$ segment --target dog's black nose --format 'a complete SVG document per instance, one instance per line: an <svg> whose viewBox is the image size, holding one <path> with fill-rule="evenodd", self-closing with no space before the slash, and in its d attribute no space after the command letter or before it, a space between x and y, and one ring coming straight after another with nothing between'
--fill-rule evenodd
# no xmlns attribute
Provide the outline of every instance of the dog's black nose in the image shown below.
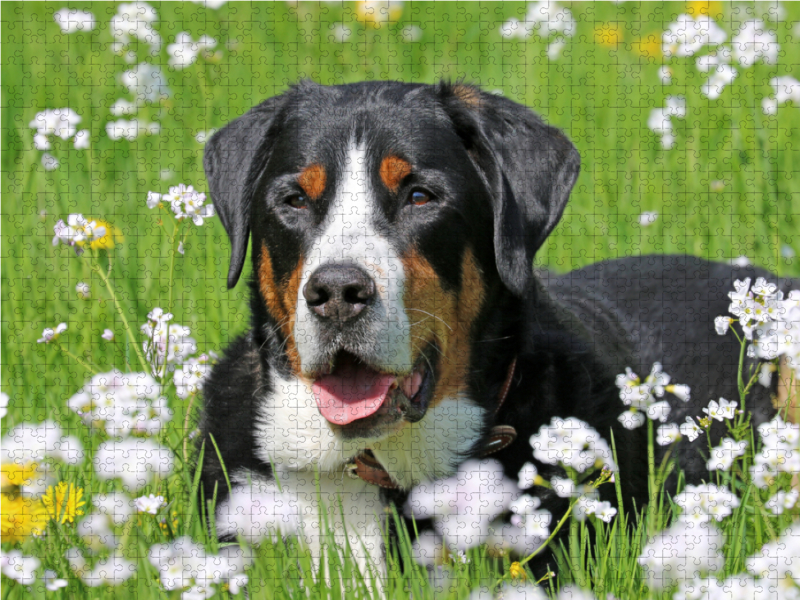
<svg viewBox="0 0 800 600"><path fill-rule="evenodd" d="M310 309L322 318L341 324L358 316L375 297L376 289L373 279L361 268L350 265L329 265L317 269L303 288L303 295Z"/></svg>

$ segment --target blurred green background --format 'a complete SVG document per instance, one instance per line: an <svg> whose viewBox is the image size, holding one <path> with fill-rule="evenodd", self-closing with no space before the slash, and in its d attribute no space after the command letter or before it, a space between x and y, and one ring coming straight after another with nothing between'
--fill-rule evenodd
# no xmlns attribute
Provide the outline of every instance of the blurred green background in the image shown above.
<svg viewBox="0 0 800 600"><path fill-rule="evenodd" d="M145 202L148 190L163 192L182 181L206 192L199 132L219 127L303 77L327 84L386 79L433 83L441 78L462 79L526 104L569 135L582 155L583 167L564 218L536 260L561 272L606 258L656 252L687 253L727 261L741 256L786 275L800 275L795 253L799 251L800 182L794 174L800 147L800 110L790 103L779 106L775 115L764 114L761 101L776 94L769 80L778 75L800 75L800 48L793 22L800 19L799 4L691 3L563 3L577 20L571 35L537 28L529 37L503 37L501 28L512 18L522 19L533 3L392 3L388 9L368 3L228 3L218 8L189 3L151 3L158 15L152 26L163 42L154 53L146 39L117 52L109 23L120 5L112 3L2 3L2 387L12 400L4 428L22 420L53 418L75 425L78 420L63 404L83 383L89 374L50 345L36 343L44 328L67 322L70 330L60 338L68 349L105 371L128 353L119 320L100 282L70 248L51 244L55 221L77 212L112 223L125 238L109 253L114 257L113 280L131 324L138 328L153 307L166 305L169 263L167 239ZM194 230L176 266L175 322L190 326L200 351L218 350L247 327L246 285L226 291L229 244L217 218ZM713 101L701 92L708 75L698 70L695 57L663 57L661 35L679 13L710 14L731 38L744 20L759 16L776 35L781 48L776 63L737 68L738 77ZM134 117L160 126L160 132L130 140L109 138L107 124L120 118L110 112L117 99L135 100L121 76L139 62L160 66L169 94L139 106ZM30 122L40 110L73 108L92 137L89 149L76 150L70 142L50 136L58 169L45 171ZM168 48L180 32L214 37L215 47L183 69L170 67ZM686 117L671 117L676 142L667 150L648 125L650 114L676 95L686 98ZM97 21L91 32L63 33L52 15L65 6L93 11ZM118 343L112 346L99 337L105 327L116 331ZM76 283L89 282L91 299L78 298ZM657 212L652 223L640 224L641 214ZM670 69L670 83L662 81L663 67Z"/></svg>

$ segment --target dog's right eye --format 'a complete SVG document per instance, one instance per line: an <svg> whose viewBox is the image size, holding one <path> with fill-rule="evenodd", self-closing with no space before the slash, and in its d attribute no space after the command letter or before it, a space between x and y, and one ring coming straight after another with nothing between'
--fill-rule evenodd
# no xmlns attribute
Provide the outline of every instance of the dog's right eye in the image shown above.
<svg viewBox="0 0 800 600"><path fill-rule="evenodd" d="M302 195L296 194L287 198L285 202L287 204L293 208L298 209L307 209L308 207L307 198Z"/></svg>

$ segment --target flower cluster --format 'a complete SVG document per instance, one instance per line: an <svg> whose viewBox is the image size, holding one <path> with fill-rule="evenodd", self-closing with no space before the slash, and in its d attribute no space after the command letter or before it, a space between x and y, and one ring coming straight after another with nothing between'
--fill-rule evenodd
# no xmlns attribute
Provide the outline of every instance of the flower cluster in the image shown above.
<svg viewBox="0 0 800 600"><path fill-rule="evenodd" d="M711 484L696 485L688 485L683 492L674 497L674 501L683 511L679 520L689 523L706 523L712 520L721 521L732 514L733 509L737 508L740 503L738 498L728 490Z"/></svg>
<svg viewBox="0 0 800 600"><path fill-rule="evenodd" d="M671 393L686 403L690 398L690 388L683 384L670 384L671 379L669 375L663 372L662 364L655 362L650 373L643 382L630 368L626 368L626 372L616 376L616 385L620 390L620 398L624 404L631 408L619 416L618 420L628 429L634 429L645 423L645 413L649 419L665 423L671 410L669 403L665 400L656 400L664 397L665 393ZM664 439L669 439L671 427L664 426L658 430Z"/></svg>
<svg viewBox="0 0 800 600"><path fill-rule="evenodd" d="M800 471L800 426L784 422L780 415L776 415L770 422L759 425L758 431L762 446L760 452L754 456L754 463L750 469L751 478L754 484L763 489L772 485L781 474L788 474L795 477Z"/></svg>
<svg viewBox="0 0 800 600"><path fill-rule="evenodd" d="M199 55L210 56L217 43L215 39L205 35L201 36L197 41L194 41L189 33L185 32L179 32L176 37L175 42L167 46L167 52L170 58L168 64L177 69L182 69L194 63Z"/></svg>
<svg viewBox="0 0 800 600"><path fill-rule="evenodd" d="M54 13L54 19L61 29L62 32L67 34L82 31L88 32L93 30L96 22L92 12L75 9L63 8Z"/></svg>
<svg viewBox="0 0 800 600"><path fill-rule="evenodd" d="M77 255L81 255L85 249L86 245L100 240L106 236L107 228L96 221L87 219L81 214L76 213L68 216L66 225L63 220L59 220L54 227L54 232L53 245L63 244L74 247Z"/></svg>
<svg viewBox="0 0 800 600"><path fill-rule="evenodd" d="M191 218L195 225L201 226L206 218L213 217L215 213L213 205L205 205L206 194L197 191L190 185L179 184L170 188L168 194L162 194L150 191L147 198L147 206L152 209L167 202L178 220Z"/></svg>
<svg viewBox="0 0 800 600"><path fill-rule="evenodd" d="M161 46L161 38L157 31L152 26L157 20L157 14L154 8L145 2L121 3L110 23L110 30L115 39L112 47L115 53L124 53L125 59L129 62L135 61L135 53L131 51L125 52L127 46L135 39L150 46L151 53L156 54Z"/></svg>
<svg viewBox="0 0 800 600"><path fill-rule="evenodd" d="M714 46L724 43L728 36L708 15L698 15L696 18L688 14L680 14L662 35L662 51L665 57L685 57L692 56L706 46Z"/></svg>
<svg viewBox="0 0 800 600"><path fill-rule="evenodd" d="M115 370L110 372L97 374L77 393L71 397L67 403L68 407L81 417L86 424L99 429L109 435L122 437L132 434L156 435L160 432L172 416L172 411L166 406L167 398L161 395L160 387L150 374L144 373L125 373Z"/></svg>
<svg viewBox="0 0 800 600"><path fill-rule="evenodd" d="M145 337L143 347L146 357L152 366L154 374L158 375L167 367L174 368L175 363L180 363L198 350L195 340L191 336L191 331L189 327L169 323L173 317L172 313L164 313L161 308L157 307L147 314L148 321L140 328Z"/></svg>
<svg viewBox="0 0 800 600"><path fill-rule="evenodd" d="M235 595L247 585L249 579L243 574L244 562L241 556L241 550L224 555L211 555L206 553L204 548L187 537L182 537L169 543L157 544L151 547L149 553L149 561L159 572L159 578L164 590L188 590L183 594L183 598L208 598L215 594L215 585L227 582L231 593Z"/></svg>
<svg viewBox="0 0 800 600"><path fill-rule="evenodd" d="M527 39L536 33L542 39L550 42L547 51L548 59L557 60L566 44L566 40L574 36L576 29L576 20L568 9L560 6L555 2L543 0L529 5L528 10L523 21L512 18L503 23L499 31L502 37L508 39Z"/></svg>
<svg viewBox="0 0 800 600"><path fill-rule="evenodd" d="M99 445L94 457L94 467L99 479L120 479L127 489L138 490L145 486L153 476L163 478L172 473L174 462L174 457L171 450L147 438L127 437L127 438L107 440Z"/></svg>
<svg viewBox="0 0 800 600"><path fill-rule="evenodd" d="M43 330L42 337L36 341L38 343L49 343L55 340L68 328L67 324L62 322L54 328L46 328Z"/></svg>
<svg viewBox="0 0 800 600"><path fill-rule="evenodd" d="M795 370L796 375L800 378L800 291L791 291L786 298L776 285L768 282L760 276L750 288L751 278L734 281L735 291L728 293L731 303L728 311L736 317L746 339L751 342L747 350L749 356L768 361L783 357L786 364ZM724 335L734 320L730 317L721 316L714 319L718 335Z"/></svg>
<svg viewBox="0 0 800 600"><path fill-rule="evenodd" d="M586 423L576 418L572 417L565 419L554 417L549 425L542 426L538 432L530 437L529 441L532 448L534 458L544 463L554 465L560 464L573 469L580 473L584 473L591 469L604 467L612 472L617 470L611 450L606 442L599 433Z"/></svg>
<svg viewBox="0 0 800 600"><path fill-rule="evenodd" d="M800 81L790 76L775 77L770 80L770 84L775 91L775 97L765 97L762 101L762 109L765 114L773 115L777 113L778 106L790 101L796 105L800 106Z"/></svg>
<svg viewBox="0 0 800 600"><path fill-rule="evenodd" d="M203 383L210 373L213 367L213 361L216 361L217 356L213 351L206 354L202 354L195 358L190 358L180 367L175 370L173 380L175 384L177 394L180 398L184 399L201 391Z"/></svg>
<svg viewBox="0 0 800 600"><path fill-rule="evenodd" d="M463 550L481 544L489 538L491 521L507 509L518 493L517 486L503 475L502 465L494 460L488 459L483 461L469 460L460 465L457 474L450 478L429 483L421 483L411 491L406 506L407 515L424 519L433 517L437 533L443 537L448 546Z"/></svg>
<svg viewBox="0 0 800 600"><path fill-rule="evenodd" d="M231 492L230 496L217 507L216 525L219 533L228 536L240 537L254 544L265 538L276 541L280 538L296 534L302 528L301 509L297 500L287 493L278 491L273 488L244 486L235 486Z"/></svg>
<svg viewBox="0 0 800 600"><path fill-rule="evenodd" d="M648 119L648 128L658 135L659 134L662 147L666 149L672 148L675 143L675 137L673 128L672 117L682 119L686 117L686 99L681 96L669 96L666 100L664 108L656 108L652 110ZM648 220L647 224L655 220L654 216L652 220Z"/></svg>
<svg viewBox="0 0 800 600"><path fill-rule="evenodd" d="M30 121L29 126L36 130L33 141L37 150L51 150L50 136L55 136L65 140L72 139L75 149L84 149L88 147L89 139L89 130L78 131L77 126L81 122L82 118L70 108L42 110L35 115L34 119Z"/></svg>

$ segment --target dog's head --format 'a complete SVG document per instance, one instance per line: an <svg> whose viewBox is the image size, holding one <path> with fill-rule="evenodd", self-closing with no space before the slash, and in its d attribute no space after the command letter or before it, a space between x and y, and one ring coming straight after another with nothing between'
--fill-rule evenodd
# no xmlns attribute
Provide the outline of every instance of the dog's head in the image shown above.
<svg viewBox="0 0 800 600"><path fill-rule="evenodd" d="M208 143L204 162L213 201L231 240L232 255L227 285L234 286L240 276L251 236L257 335L278 341L265 347L278 348L293 373L311 384L320 413L343 438L379 438L423 417L430 408L465 384L472 344L492 300L503 294L525 295L535 253L559 220L579 171L579 154L562 132L546 125L527 108L463 84L418 85L380 82L327 87L305 82L261 104L217 133Z"/></svg>

